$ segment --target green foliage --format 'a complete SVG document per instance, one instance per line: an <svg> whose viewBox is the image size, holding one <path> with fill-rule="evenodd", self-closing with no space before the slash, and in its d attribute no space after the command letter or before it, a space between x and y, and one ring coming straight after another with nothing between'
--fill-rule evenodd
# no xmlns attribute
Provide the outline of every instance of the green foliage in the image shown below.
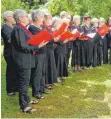
<svg viewBox="0 0 111 119"><path fill-rule="evenodd" d="M52 3L51 5L50 3L50 7L49 10L50 10L52 14L59 14L61 10L62 11L65 10L66 11L70 13L70 14L74 14L75 12L75 14L79 13L79 9L82 7L77 3L77 0L69 0L71 1L67 0L61 0L63 1L59 0L53 0Z"/></svg>
<svg viewBox="0 0 111 119"><path fill-rule="evenodd" d="M51 4L50 3L50 8L49 8L51 12L51 13L55 14L59 14L61 10L65 10L71 14L73 15L76 14L81 14L79 15L84 16L85 13L87 13L93 17L104 17L106 20L110 15L111 17L111 0L107 0L107 2L104 0L96 0L98 1L92 0L61 0L63 1L59 0L53 0Z"/></svg>
<svg viewBox="0 0 111 119"><path fill-rule="evenodd" d="M27 5L26 6L24 2L22 2L20 0L2 0L1 4L2 3L1 7L2 9L1 9L2 14L1 14L3 16L3 14L5 11L11 10L11 11L14 11L15 9L24 9L28 11L28 6ZM2 19L2 22L3 22L3 19ZM2 18L3 18L3 17Z"/></svg>
<svg viewBox="0 0 111 119"><path fill-rule="evenodd" d="M85 13L87 13L93 17L98 17L96 18L103 17L106 19L110 16L111 16L111 0L107 0L107 3L106 0L96 0L98 1L92 0L46 0L49 1L44 4L40 2L42 1L40 0L2 0L2 13L6 11L7 10L14 10L18 8L22 8L28 11L29 12L30 12L35 9L40 8L44 8L49 9L50 12L54 15L59 15L59 13L63 10L64 10L71 14L72 15L77 14L81 14L79 15L84 16Z"/></svg>
<svg viewBox="0 0 111 119"><path fill-rule="evenodd" d="M25 3L20 0L2 0L2 13L8 10L12 10L12 11L16 9L21 9L19 8L23 9L21 8L28 10L28 6L24 4Z"/></svg>

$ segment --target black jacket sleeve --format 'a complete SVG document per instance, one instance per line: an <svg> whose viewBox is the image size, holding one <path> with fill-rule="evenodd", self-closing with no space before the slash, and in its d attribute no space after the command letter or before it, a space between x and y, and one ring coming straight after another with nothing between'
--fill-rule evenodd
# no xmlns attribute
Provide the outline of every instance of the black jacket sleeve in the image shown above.
<svg viewBox="0 0 111 119"><path fill-rule="evenodd" d="M5 25L4 25L1 30L1 34L3 38L3 39L7 40L8 43L12 42L11 41L11 35L12 29L8 27Z"/></svg>
<svg viewBox="0 0 111 119"><path fill-rule="evenodd" d="M11 39L12 37L12 42L13 42L15 47L19 50L23 52L29 53L35 51L39 49L37 46L32 46L27 43L28 40L27 39L25 31L22 30L22 29L19 29L15 30L12 34ZM14 34L15 37L13 37Z"/></svg>

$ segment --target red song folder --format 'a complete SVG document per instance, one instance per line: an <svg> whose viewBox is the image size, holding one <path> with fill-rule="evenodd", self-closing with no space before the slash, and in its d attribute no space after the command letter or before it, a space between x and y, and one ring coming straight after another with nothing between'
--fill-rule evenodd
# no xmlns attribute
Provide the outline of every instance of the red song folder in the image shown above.
<svg viewBox="0 0 111 119"><path fill-rule="evenodd" d="M60 40L64 40L68 39L72 37L74 37L74 35L69 31L64 32L62 35L61 34Z"/></svg>
<svg viewBox="0 0 111 119"><path fill-rule="evenodd" d="M88 40L92 38L86 35L82 35L78 38L81 40Z"/></svg>
<svg viewBox="0 0 111 119"><path fill-rule="evenodd" d="M74 34L73 34L69 31L65 31L67 32L64 32L61 36L60 40L71 39L69 38L78 39L76 38L80 37L80 33L78 32L77 32Z"/></svg>
<svg viewBox="0 0 111 119"><path fill-rule="evenodd" d="M111 27L111 24L109 24L109 27Z"/></svg>
<svg viewBox="0 0 111 119"><path fill-rule="evenodd" d="M49 41L53 39L52 35L50 34L44 29L45 30L43 30L39 33L35 35L34 34L32 38L28 40L28 44L30 44L34 46L36 46L40 44L41 42L45 41L45 42Z"/></svg>
<svg viewBox="0 0 111 119"><path fill-rule="evenodd" d="M52 34L54 38L58 37L60 35L64 32L67 27L67 24L65 23L63 23L57 31Z"/></svg>
<svg viewBox="0 0 111 119"><path fill-rule="evenodd" d="M108 26L105 24L99 28L97 32L98 32L100 36L105 36L109 30Z"/></svg>
<svg viewBox="0 0 111 119"><path fill-rule="evenodd" d="M76 34L74 34L74 38L79 38L80 36L80 32L76 32Z"/></svg>

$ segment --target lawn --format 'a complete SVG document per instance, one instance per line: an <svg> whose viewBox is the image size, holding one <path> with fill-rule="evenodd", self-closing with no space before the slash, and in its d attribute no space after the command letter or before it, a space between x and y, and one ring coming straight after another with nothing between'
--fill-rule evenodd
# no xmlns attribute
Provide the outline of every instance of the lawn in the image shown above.
<svg viewBox="0 0 111 119"><path fill-rule="evenodd" d="M111 65L102 65L102 67L92 68L81 73L72 73L70 68L69 71L69 77L65 79L65 81L64 85L58 84L58 85L54 87L54 89L50 91L52 93L48 95L44 95L46 99L40 100L39 99L39 103L37 105L33 105L33 107L37 109L37 112L30 114L25 114L19 111L18 94L12 97L7 96L5 88L5 76L6 64L2 55L1 60L1 67L2 65L1 71L2 75L1 80L1 90L2 88L1 94L2 98L1 102L2 106L2 118L66 118L64 117L71 118L103 118L110 118L111 116ZM31 88L29 88L29 94L31 98Z"/></svg>

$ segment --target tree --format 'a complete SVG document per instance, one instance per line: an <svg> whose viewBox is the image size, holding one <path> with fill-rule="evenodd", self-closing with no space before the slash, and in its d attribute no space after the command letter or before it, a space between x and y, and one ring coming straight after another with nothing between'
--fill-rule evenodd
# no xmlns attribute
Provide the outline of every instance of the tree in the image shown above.
<svg viewBox="0 0 111 119"><path fill-rule="evenodd" d="M93 17L98 17L96 18L103 17L106 19L110 16L111 16L111 0L107 0L107 3L106 0L96 0L98 1L92 0L2 0L2 13L8 10L14 10L18 8L24 9L28 11L29 12L30 12L35 9L40 8L44 8L49 9L50 12L54 15L59 15L60 12L64 10L71 14L72 15L78 14L82 16L84 16L86 12L87 13Z"/></svg>
<svg viewBox="0 0 111 119"><path fill-rule="evenodd" d="M3 14L4 12L9 10L14 11L16 9L24 9L28 11L28 6L25 5L23 1L22 3L21 0L2 0L2 7L1 5L2 9L1 8L2 16L2 23L3 21Z"/></svg>
<svg viewBox="0 0 111 119"><path fill-rule="evenodd" d="M104 17L106 20L110 15L111 17L111 0L107 0L107 3L106 0L96 0L98 1L92 0L48 0L51 1L49 5L49 7L48 7L52 14L58 15L60 12L60 11L64 10L68 12L73 15L76 14L80 14L82 16L86 15L84 14L87 13L93 17L95 17L99 18L100 17Z"/></svg>

